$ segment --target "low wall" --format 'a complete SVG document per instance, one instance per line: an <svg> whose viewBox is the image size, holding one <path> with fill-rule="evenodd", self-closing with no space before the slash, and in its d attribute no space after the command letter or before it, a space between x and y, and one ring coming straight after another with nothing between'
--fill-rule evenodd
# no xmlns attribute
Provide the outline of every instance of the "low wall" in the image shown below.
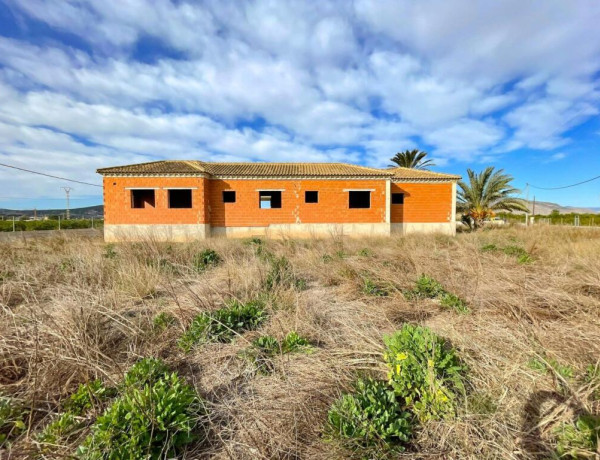
<svg viewBox="0 0 600 460"><path fill-rule="evenodd" d="M446 222L442 223L366 223L344 224L275 224L265 227L212 227L208 224L167 224L145 225L124 224L118 225L104 224L104 237L106 242L133 241L149 240L160 241L184 242L205 239L211 237L236 238L245 238L257 236L272 238L309 238L345 236L353 237L370 236L389 236L393 234L404 235L414 233L438 233L450 235L456 235L455 223Z"/></svg>

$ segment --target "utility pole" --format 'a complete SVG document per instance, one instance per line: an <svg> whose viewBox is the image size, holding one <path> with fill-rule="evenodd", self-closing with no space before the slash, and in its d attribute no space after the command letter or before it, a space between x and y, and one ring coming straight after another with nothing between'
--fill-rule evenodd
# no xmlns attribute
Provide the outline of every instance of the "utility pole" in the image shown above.
<svg viewBox="0 0 600 460"><path fill-rule="evenodd" d="M534 194L533 198L533 202L532 213L533 223L535 223L535 215L536 198Z"/></svg>
<svg viewBox="0 0 600 460"><path fill-rule="evenodd" d="M69 195L72 188L68 187L62 187L66 194L66 219L69 220L70 218L70 205L69 200L70 196Z"/></svg>
<svg viewBox="0 0 600 460"><path fill-rule="evenodd" d="M37 210L38 209L34 208L34 221L38 220L37 219Z"/></svg>

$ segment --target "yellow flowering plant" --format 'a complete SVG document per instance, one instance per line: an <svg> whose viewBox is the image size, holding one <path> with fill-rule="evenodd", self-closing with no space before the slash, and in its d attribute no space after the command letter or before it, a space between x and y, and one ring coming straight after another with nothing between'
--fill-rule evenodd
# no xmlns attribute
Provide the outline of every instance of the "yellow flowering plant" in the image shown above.
<svg viewBox="0 0 600 460"><path fill-rule="evenodd" d="M417 417L421 421L443 418L456 414L455 403L458 396L464 392L464 381L466 368L460 361L454 349L448 346L446 342L428 328L406 324L392 335L383 338L387 348L384 357L388 369L388 381L398 397Z"/></svg>

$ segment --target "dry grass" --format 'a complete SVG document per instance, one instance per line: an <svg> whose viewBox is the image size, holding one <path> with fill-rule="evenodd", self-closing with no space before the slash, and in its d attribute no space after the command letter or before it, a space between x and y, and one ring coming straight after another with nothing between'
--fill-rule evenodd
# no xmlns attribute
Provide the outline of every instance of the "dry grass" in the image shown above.
<svg viewBox="0 0 600 460"><path fill-rule="evenodd" d="M255 246L239 241L215 240L183 245L146 243L108 246L98 240L58 238L50 240L0 244L0 393L17 399L30 410L25 420L27 428L0 458L59 457L71 455L83 436L42 452L34 437L51 419L78 384L96 378L115 384L138 357L158 356L187 379L210 404L210 438L189 448L184 458L256 459L277 458L347 458L353 455L334 442L325 442L321 436L329 407L360 373L385 374L381 361L382 337L409 321L425 325L451 341L470 368L470 394L456 419L429 423L420 429L406 458L547 458L554 450L553 428L581 411L596 412L600 403L593 401L594 389L579 380L587 365L599 363L600 352L600 232L542 227L530 229L502 229L450 237L432 236L354 240L266 241L265 246L276 255L288 258L295 278L305 280L307 288L279 287L268 292L269 321L258 331L245 333L231 343L204 345L185 355L176 345L180 335L198 312L220 308L228 298L245 301L263 294L270 264L256 254ZM254 338L267 333L280 338L294 329L317 345L314 353L278 356L273 375L255 375L239 354ZM432 276L467 302L472 313L460 315L429 300L407 301L401 292L411 288L422 272ZM210 247L222 257L222 263L199 274L192 267L193 254ZM555 372L541 373L529 365L532 358L572 367L575 377L566 380ZM500 250L484 252L480 249L489 244L524 247L534 260L524 265ZM160 312L170 312L178 321L160 334L152 330L153 319ZM386 289L388 296L370 296L362 290L366 279Z"/></svg>

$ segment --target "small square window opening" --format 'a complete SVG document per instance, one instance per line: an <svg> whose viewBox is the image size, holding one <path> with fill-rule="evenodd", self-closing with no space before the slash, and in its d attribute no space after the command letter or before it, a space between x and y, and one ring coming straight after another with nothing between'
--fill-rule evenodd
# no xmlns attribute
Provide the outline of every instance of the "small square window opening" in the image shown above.
<svg viewBox="0 0 600 460"><path fill-rule="evenodd" d="M136 190L131 190L131 208L155 208L155 189L138 189Z"/></svg>
<svg viewBox="0 0 600 460"><path fill-rule="evenodd" d="M192 208L192 189L172 189L168 190L168 194L169 208L174 208L178 209L185 208Z"/></svg>
<svg viewBox="0 0 600 460"><path fill-rule="evenodd" d="M318 191L305 191L305 203L318 203Z"/></svg>
<svg viewBox="0 0 600 460"><path fill-rule="evenodd" d="M366 208L370 208L370 199L371 191L349 191L349 208L354 209Z"/></svg>
<svg viewBox="0 0 600 460"><path fill-rule="evenodd" d="M264 209L281 208L281 191L259 191L259 208Z"/></svg>
<svg viewBox="0 0 600 460"><path fill-rule="evenodd" d="M404 193L392 193L392 197L391 204L404 204Z"/></svg>
<svg viewBox="0 0 600 460"><path fill-rule="evenodd" d="M223 191L223 195L222 193L223 199L223 203L235 203L236 201L236 192L234 191Z"/></svg>

